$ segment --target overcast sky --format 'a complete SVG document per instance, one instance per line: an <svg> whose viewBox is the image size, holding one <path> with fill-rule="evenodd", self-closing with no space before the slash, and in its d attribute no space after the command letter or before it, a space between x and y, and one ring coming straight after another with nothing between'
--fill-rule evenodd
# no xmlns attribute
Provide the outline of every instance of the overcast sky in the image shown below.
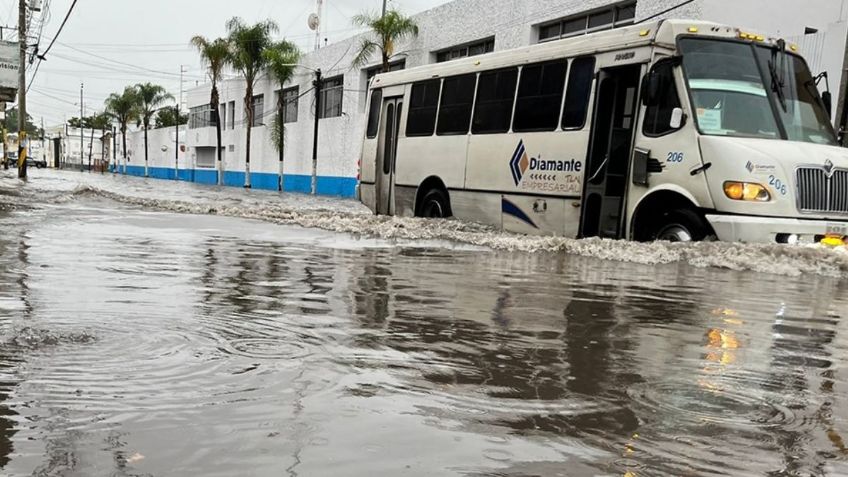
<svg viewBox="0 0 848 477"><path fill-rule="evenodd" d="M103 101L109 93L123 90L124 86L144 81L156 82L166 87L173 95L178 97L180 65L187 65L184 86L187 90L203 79L203 71L196 52L187 44L193 35L201 34L211 38L225 35L225 21L237 15L249 22L271 18L280 25L280 36L292 40L308 51L314 44L314 36L306 25L308 15L315 10L315 0L79 0L65 28L40 68L29 95L28 110L37 122L43 117L46 126L62 124L66 117L79 116L79 84L84 81L86 115L103 109ZM331 42L351 36L361 31L352 27L350 17L364 10L378 11L382 4L381 0L325 0L323 35ZM52 0L40 43L42 52L60 26L72 0ZM446 0L394 0L389 2L408 15L448 2ZM0 22L13 28L17 23L17 0L0 0ZM9 38L11 32L4 30L5 38Z"/></svg>

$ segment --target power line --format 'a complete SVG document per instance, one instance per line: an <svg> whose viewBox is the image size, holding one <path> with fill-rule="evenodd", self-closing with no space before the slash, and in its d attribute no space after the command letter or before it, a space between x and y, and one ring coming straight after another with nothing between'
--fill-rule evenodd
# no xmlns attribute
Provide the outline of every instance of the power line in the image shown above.
<svg viewBox="0 0 848 477"><path fill-rule="evenodd" d="M77 0L73 0L73 1L59 29L52 39L50 43L44 52L38 57L43 60L54 44L61 33L77 3Z"/></svg>
<svg viewBox="0 0 848 477"><path fill-rule="evenodd" d="M637 24L652 20L653 19L659 17L679 8L680 8L694 2L696 0L687 0L648 17L642 19L633 24Z"/></svg>

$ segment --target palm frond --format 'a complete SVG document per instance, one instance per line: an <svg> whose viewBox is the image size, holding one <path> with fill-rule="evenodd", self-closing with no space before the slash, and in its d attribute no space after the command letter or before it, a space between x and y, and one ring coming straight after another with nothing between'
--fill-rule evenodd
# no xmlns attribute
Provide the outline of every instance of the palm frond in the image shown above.
<svg viewBox="0 0 848 477"><path fill-rule="evenodd" d="M363 38L358 51L352 61L353 67L360 68L366 66L369 62L370 58L378 51L382 49L381 45L367 38Z"/></svg>

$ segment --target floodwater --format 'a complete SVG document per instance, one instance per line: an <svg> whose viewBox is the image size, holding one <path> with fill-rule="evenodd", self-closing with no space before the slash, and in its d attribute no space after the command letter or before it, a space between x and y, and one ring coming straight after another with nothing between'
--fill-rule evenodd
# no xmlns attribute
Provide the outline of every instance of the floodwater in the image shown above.
<svg viewBox="0 0 848 477"><path fill-rule="evenodd" d="M0 170L0 476L443 476L604 476L703 475L836 476L848 474L848 328L848 254L840 249L712 244L675 246L517 237L454 221L373 218L354 202L67 172L32 171L27 185Z"/></svg>

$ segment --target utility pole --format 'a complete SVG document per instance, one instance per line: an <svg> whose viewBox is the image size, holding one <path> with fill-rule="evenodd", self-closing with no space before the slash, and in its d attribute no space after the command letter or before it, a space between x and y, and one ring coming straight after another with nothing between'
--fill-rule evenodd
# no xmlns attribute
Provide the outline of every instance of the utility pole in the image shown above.
<svg viewBox="0 0 848 477"><path fill-rule="evenodd" d="M179 181L179 167L178 160L179 162L180 142L179 138L180 128L180 120L181 108L183 101L183 88L184 74L186 71L187 65L180 65L180 80L179 101L176 107L176 125L175 148L175 169L176 175L175 180Z"/></svg>
<svg viewBox="0 0 848 477"><path fill-rule="evenodd" d="M84 99L83 95L84 89L84 83L81 83L80 94L80 120L79 124L80 134L80 171L83 172L84 170L83 156L84 146L84 131L83 127L84 105Z"/></svg>
<svg viewBox="0 0 848 477"><path fill-rule="evenodd" d="M316 76L315 83L315 93L316 91L314 126L314 136L312 160L311 192L312 196L317 194L317 161L319 134L319 124L321 109L322 73L320 68L315 71Z"/></svg>
<svg viewBox="0 0 848 477"><path fill-rule="evenodd" d="M383 0L382 9L382 17L385 17L387 12L387 0Z"/></svg>
<svg viewBox="0 0 848 477"><path fill-rule="evenodd" d="M27 24L26 20L27 12L27 7L26 0L19 0L19 18L18 31L19 39L19 58L20 64L19 68L18 115L18 177L24 180L27 176L26 157L26 149L24 145L26 138L26 120L27 116L26 99L26 64L27 42Z"/></svg>

